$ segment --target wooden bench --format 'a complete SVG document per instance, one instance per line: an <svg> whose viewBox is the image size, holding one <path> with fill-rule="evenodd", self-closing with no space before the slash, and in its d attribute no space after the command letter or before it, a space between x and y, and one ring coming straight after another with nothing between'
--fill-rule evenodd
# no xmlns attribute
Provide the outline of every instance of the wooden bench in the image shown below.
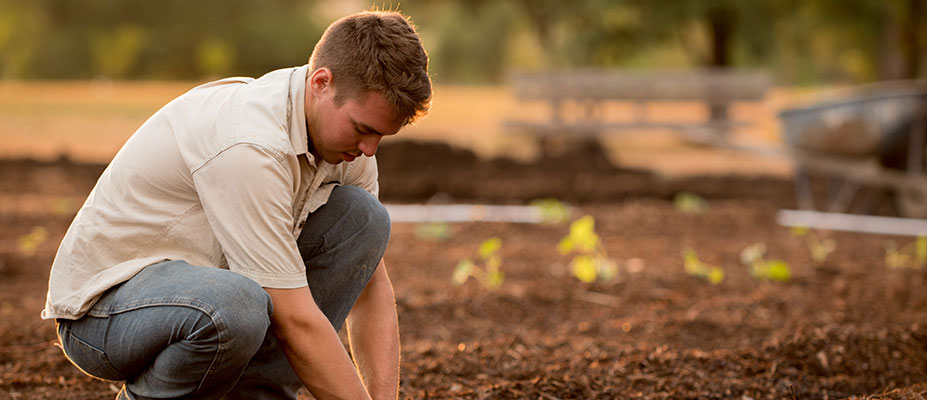
<svg viewBox="0 0 927 400"><path fill-rule="evenodd" d="M626 72L610 70L563 70L514 74L512 81L515 96L520 103L543 102L549 104L549 118L540 121L508 120L504 124L507 128L531 134L543 144L545 140L555 136L567 138L598 138L603 134L611 132L658 129L679 131L695 138L723 139L731 128L750 125L743 121L734 121L729 118L728 107L735 102L762 102L770 85L768 76L760 72L719 70ZM703 121L648 120L646 113L647 103L695 101L704 103L708 108L708 119ZM602 111L611 103L635 103L634 119L629 120L615 120ZM566 116L563 110L569 107L583 111Z"/></svg>

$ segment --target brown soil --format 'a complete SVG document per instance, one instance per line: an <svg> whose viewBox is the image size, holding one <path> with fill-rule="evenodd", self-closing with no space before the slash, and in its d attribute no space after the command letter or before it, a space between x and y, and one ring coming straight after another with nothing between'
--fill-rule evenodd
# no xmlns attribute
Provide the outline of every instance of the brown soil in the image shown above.
<svg viewBox="0 0 927 400"><path fill-rule="evenodd" d="M534 198L555 197L576 206L574 216L593 215L606 252L621 267L617 281L585 284L569 275L569 257L557 253L557 242L569 232L568 224L534 225L491 223L451 224L448 239L429 238L414 224L396 223L386 258L397 295L402 339L401 398L444 399L731 398L735 399L922 398L927 394L927 277L921 269L887 267L884 246L890 241L903 246L914 239L835 232L816 232L837 242L837 249L822 266L813 263L804 242L773 222L777 209L794 207L794 192L788 180L764 177L695 177L667 181L647 172L614 168L594 149L581 149L531 164L479 160L470 153L438 145L400 143L380 149L382 198L386 202L476 202L521 205ZM71 163L7 160L0 163L0 399L113 399L112 384L89 379L69 364L55 345L54 324L39 319L49 269L58 242L104 166ZM472 280L461 286L452 286L451 275L459 259L474 256L482 240L500 237L504 285L492 292ZM789 282L759 281L739 261L740 250L758 241L766 244L768 257L788 261L793 272ZM685 248L695 249L702 260L724 268L725 280L716 286L684 273L682 253ZM707 198L710 207L702 214L683 214L671 201L682 190ZM37 227L46 228L48 237L31 256L19 248L19 239Z"/></svg>

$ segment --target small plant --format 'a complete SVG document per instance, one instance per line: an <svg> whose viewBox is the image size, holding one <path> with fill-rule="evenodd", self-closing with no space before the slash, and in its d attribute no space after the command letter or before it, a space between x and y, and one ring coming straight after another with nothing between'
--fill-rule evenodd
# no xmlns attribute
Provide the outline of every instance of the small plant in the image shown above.
<svg viewBox="0 0 927 400"><path fill-rule="evenodd" d="M554 198L545 198L531 201L529 205L536 207L539 211L543 223L552 224L556 224L564 222L569 218L570 212L569 205Z"/></svg>
<svg viewBox="0 0 927 400"><path fill-rule="evenodd" d="M916 241L908 244L899 248L894 241L889 241L886 245L885 261L888 266L894 268L909 268L920 269L927 266L927 236L919 236Z"/></svg>
<svg viewBox="0 0 927 400"><path fill-rule="evenodd" d="M684 268L687 274L700 278L707 281L712 284L720 284L724 279L724 271L722 268L705 263L699 260L697 253L692 248L686 248L684 251Z"/></svg>
<svg viewBox="0 0 927 400"><path fill-rule="evenodd" d="M46 228L39 226L33 227L29 233L18 238L18 248L21 254L31 257L35 255L39 246L43 244L48 238L48 232Z"/></svg>
<svg viewBox="0 0 927 400"><path fill-rule="evenodd" d="M482 284L487 290L494 290L501 286L504 280L504 275L501 269L501 259L499 252L502 242L500 238L494 237L481 242L478 252L478 261L474 262L468 258L460 261L456 267L452 278L455 285L463 285L471 276Z"/></svg>
<svg viewBox="0 0 927 400"><path fill-rule="evenodd" d="M751 275L758 279L765 280L772 280L784 282L788 281L792 275L788 263L781 260L766 260L764 256L766 252L766 246L762 243L757 243L747 247L741 252L740 257L741 262L749 267Z"/></svg>
<svg viewBox="0 0 927 400"><path fill-rule="evenodd" d="M564 255L572 253L577 253L571 261L571 270L573 275L581 281L589 283L599 280L606 282L612 280L617 274L617 266L607 255L599 237L594 230L594 220L592 216L587 215L578 219L571 224L569 235L562 239L558 246L558 251Z"/></svg>
<svg viewBox="0 0 927 400"><path fill-rule="evenodd" d="M836 242L830 238L822 240L813 232L806 227L794 227L791 231L792 236L804 238L804 242L810 253L815 266L820 266L824 265L828 256L836 250Z"/></svg>
<svg viewBox="0 0 927 400"><path fill-rule="evenodd" d="M416 228L415 235L419 240L434 241L443 241L449 239L451 235L449 224L445 222L430 222L428 223L419 224Z"/></svg>
<svg viewBox="0 0 927 400"><path fill-rule="evenodd" d="M688 214L703 214L708 208L708 202L703 198L693 193L687 192L679 192L674 198L674 205L678 211Z"/></svg>

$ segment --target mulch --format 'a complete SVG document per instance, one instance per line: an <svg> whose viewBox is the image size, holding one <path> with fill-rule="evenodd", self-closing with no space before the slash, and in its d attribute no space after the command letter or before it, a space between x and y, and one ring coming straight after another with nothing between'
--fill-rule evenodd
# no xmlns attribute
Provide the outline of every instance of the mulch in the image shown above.
<svg viewBox="0 0 927 400"><path fill-rule="evenodd" d="M586 148L529 163L479 159L471 153L439 144L400 142L380 149L382 200L390 203L461 202L524 204L535 199L554 197L573 206L572 218L591 214L606 254L619 266L616 280L586 284L570 275L571 256L558 253L557 244L569 231L569 222L538 225L499 223L462 223L446 225L446 236L429 235L420 225L395 222L386 260L396 292L402 342L401 399L590 399L594 398L699 399L921 399L927 396L927 277L922 268L891 267L886 261L886 246L904 247L914 238L820 231L813 234L836 242L836 250L822 263L814 263L804 240L773 221L777 209L795 207L793 182L777 177L711 176L672 178L610 165L596 148ZM54 324L40 319L49 267L61 237L104 166L62 161L0 160L0 350L0 399L113 399L113 383L91 380L70 365L55 345ZM476 259L479 245L490 237L499 237L504 283L493 291L472 279L458 286L451 283L455 265L464 258ZM785 282L757 279L740 260L740 251L755 243L764 243L768 259L781 259L789 264L792 278ZM701 261L724 269L724 280L717 285L685 272L682 254L687 248L696 251ZM701 214L685 213L673 204L679 192L692 192L707 200L708 208ZM32 255L22 251L18 241L37 227L44 228L48 235Z"/></svg>

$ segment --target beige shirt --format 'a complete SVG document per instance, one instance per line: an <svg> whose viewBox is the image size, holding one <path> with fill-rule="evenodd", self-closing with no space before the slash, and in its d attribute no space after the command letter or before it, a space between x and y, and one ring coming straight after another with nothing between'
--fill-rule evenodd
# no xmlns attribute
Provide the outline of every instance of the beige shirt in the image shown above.
<svg viewBox="0 0 927 400"><path fill-rule="evenodd" d="M378 196L376 159L363 156L350 163L330 164L309 154L304 101L308 66L273 71L260 78L231 78L204 84L175 99L152 116L130 137L100 178L65 235L52 266L46 304L41 317L75 319L85 314L104 291L130 278L147 266L165 260L183 260L194 265L226 268L250 278L266 288L293 288L307 285L304 265L295 242L309 214L325 204L335 184L359 186Z"/></svg>

